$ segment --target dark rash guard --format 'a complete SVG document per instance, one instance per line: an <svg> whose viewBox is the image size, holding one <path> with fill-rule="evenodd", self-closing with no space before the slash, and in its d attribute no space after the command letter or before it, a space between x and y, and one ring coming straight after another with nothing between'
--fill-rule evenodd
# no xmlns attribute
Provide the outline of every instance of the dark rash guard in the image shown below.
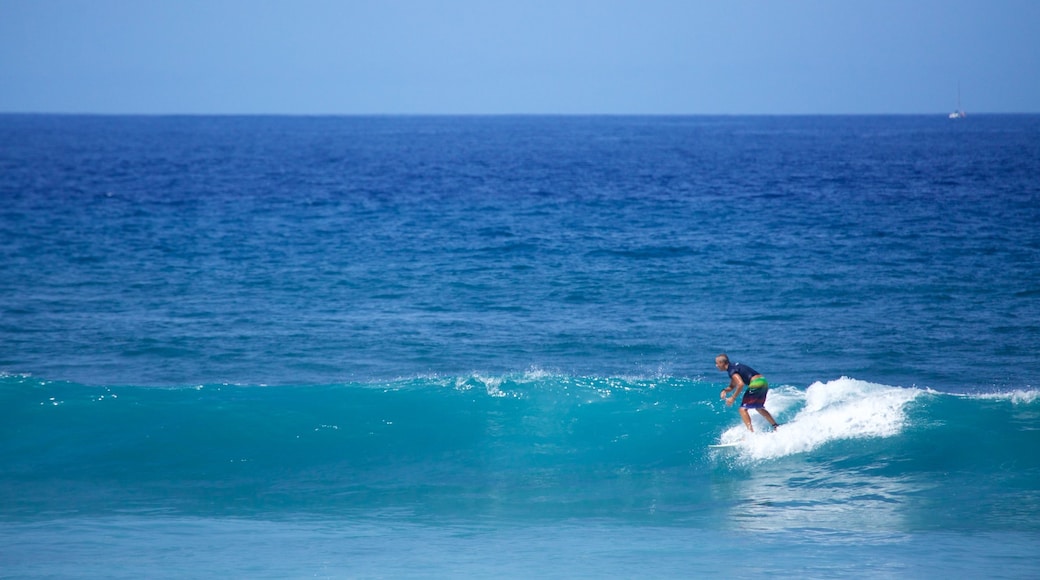
<svg viewBox="0 0 1040 580"><path fill-rule="evenodd" d="M728 368L727 371L730 377L737 373L740 376L746 386L750 385L753 377L759 373L750 367L740 363L731 363Z"/></svg>

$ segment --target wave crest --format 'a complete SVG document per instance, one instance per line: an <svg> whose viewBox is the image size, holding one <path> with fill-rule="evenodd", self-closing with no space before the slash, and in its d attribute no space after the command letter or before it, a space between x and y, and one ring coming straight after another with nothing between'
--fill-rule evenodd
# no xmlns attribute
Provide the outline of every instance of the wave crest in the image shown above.
<svg viewBox="0 0 1040 580"><path fill-rule="evenodd" d="M890 386L844 377L832 381L812 383L805 391L783 387L771 391L768 407L782 425L776 432L770 432L758 416L753 417L756 427L756 433L746 433L742 425L729 428L722 436L723 443L744 439L740 449L741 457L748 460L763 460L811 451L825 444L837 441L872 437L883 438L900 434L907 424L906 408L909 403L925 392L919 389ZM794 416L786 420L785 415L797 408Z"/></svg>

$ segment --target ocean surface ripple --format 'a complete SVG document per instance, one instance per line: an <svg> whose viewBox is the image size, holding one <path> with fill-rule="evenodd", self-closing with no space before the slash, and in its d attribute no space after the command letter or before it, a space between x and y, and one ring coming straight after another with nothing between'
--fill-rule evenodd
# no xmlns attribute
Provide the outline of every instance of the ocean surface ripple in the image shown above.
<svg viewBox="0 0 1040 580"><path fill-rule="evenodd" d="M0 577L762 577L1037 577L1036 549L1040 542L1040 385L1040 276L1040 116L976 115L958 122L927 117L133 117L0 115ZM727 379L712 366L719 351L764 372L771 385L768 405L783 427L748 434L717 395Z"/></svg>

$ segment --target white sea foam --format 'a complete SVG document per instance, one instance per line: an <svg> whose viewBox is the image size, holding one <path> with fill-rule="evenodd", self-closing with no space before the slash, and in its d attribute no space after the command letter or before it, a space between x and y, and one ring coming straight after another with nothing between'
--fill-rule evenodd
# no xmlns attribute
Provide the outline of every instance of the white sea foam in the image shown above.
<svg viewBox="0 0 1040 580"><path fill-rule="evenodd" d="M539 367L529 367L523 374L523 379L526 381L540 381L553 377L554 373Z"/></svg>
<svg viewBox="0 0 1040 580"><path fill-rule="evenodd" d="M505 397L509 395L501 389L501 387L504 381L503 377L495 377L483 376L475 373L472 378L484 386L487 394L493 397Z"/></svg>
<svg viewBox="0 0 1040 580"><path fill-rule="evenodd" d="M804 391L792 388L771 389L767 407L782 425L778 431L772 433L759 415L752 411L755 433L747 433L742 424L729 429L722 436L721 441L745 440L740 447L740 456L750 459L767 459L807 452L827 443L842 440L872 437L887 437L900 433L906 422L905 411L907 404L925 391L919 389L889 386L843 377L832 381L814 383ZM788 414L798 407L794 417Z"/></svg>
<svg viewBox="0 0 1040 580"><path fill-rule="evenodd" d="M1011 401L1014 404L1032 404L1040 398L1040 391L1036 390L1022 390L1021 389L1008 392L982 394L976 396L977 398L991 400Z"/></svg>

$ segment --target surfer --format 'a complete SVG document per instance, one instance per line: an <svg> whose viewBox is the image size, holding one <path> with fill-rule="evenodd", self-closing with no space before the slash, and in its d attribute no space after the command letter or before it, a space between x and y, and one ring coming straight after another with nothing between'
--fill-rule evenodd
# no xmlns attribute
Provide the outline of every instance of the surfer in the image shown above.
<svg viewBox="0 0 1040 580"><path fill-rule="evenodd" d="M739 410L743 422L749 431L754 431L748 409L754 409L766 419L775 431L779 425L764 407L768 390L768 384L765 378L751 367L738 363L731 363L726 354L719 354L715 360L717 368L728 373L730 377L730 385L721 391L720 398L725 399L728 406L732 406L746 385L747 391L742 398ZM727 399L727 395L732 390L733 394Z"/></svg>

